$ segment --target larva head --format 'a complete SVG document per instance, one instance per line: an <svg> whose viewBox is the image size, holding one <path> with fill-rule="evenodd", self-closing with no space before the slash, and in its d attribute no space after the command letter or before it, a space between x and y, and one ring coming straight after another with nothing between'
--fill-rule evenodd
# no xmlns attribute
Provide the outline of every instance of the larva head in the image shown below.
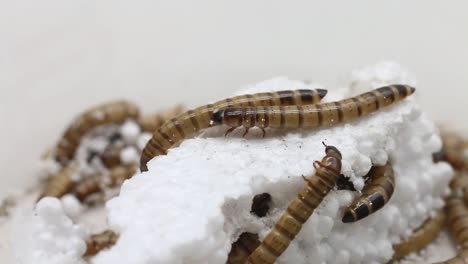
<svg viewBox="0 0 468 264"><path fill-rule="evenodd" d="M326 166L329 169L331 169L337 173L336 177L340 174L341 170L341 164L342 156L340 152L336 147L332 146L326 146L326 147L325 151L326 155L322 160L322 164Z"/></svg>
<svg viewBox="0 0 468 264"><path fill-rule="evenodd" d="M219 125L223 123L224 110L221 109L219 110L214 111L213 115L211 119L210 125L212 126Z"/></svg>

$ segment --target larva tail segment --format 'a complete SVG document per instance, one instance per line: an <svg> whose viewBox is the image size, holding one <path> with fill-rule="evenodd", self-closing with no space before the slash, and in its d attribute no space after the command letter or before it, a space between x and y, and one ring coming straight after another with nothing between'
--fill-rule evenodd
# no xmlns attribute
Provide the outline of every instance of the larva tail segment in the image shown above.
<svg viewBox="0 0 468 264"><path fill-rule="evenodd" d="M86 257L90 257L95 255L102 250L106 248L108 248L112 246L116 243L118 239L118 235L112 231L111 230L107 230L100 233L93 235L88 239L86 241L86 247L87 245L86 251L84 255Z"/></svg>
<svg viewBox="0 0 468 264"><path fill-rule="evenodd" d="M75 152L83 136L95 128L101 125L113 123L121 123L128 119L137 119L139 115L139 109L135 104L125 101L115 101L109 103L97 106L92 108L78 116L66 130L57 145L55 151L55 159L63 165L69 162L73 159Z"/></svg>
<svg viewBox="0 0 468 264"><path fill-rule="evenodd" d="M405 85L392 85L375 89L357 96L339 101L320 104L284 106L254 107L231 107L221 110L213 116L212 121L213 125L224 124L233 128L239 127L252 128L250 127L287 129L308 128L326 127L354 120L400 101L414 93L415 88Z"/></svg>
<svg viewBox="0 0 468 264"><path fill-rule="evenodd" d="M435 217L429 219L412 234L409 238L402 242L393 246L394 252L393 259L389 262L391 263L399 260L411 253L416 252L422 249L432 242L436 238L443 227L445 222L446 216L443 209L442 209L437 212Z"/></svg>
<svg viewBox="0 0 468 264"><path fill-rule="evenodd" d="M72 187L72 174L76 172L76 165L72 163L69 163L56 174L51 176L47 180L47 182L43 192L38 200L44 197L54 197L59 198L69 192Z"/></svg>
<svg viewBox="0 0 468 264"><path fill-rule="evenodd" d="M341 153L333 146L326 147L326 155L321 161L314 164L316 167L316 172L314 176L308 179L304 177L307 183L305 186L288 206L286 210L269 233L262 242L249 257L245 263L254 264L273 264L280 255L286 250L290 243L300 231L303 225L311 215L331 189L335 186L341 170Z"/></svg>
<svg viewBox="0 0 468 264"><path fill-rule="evenodd" d="M388 164L384 166L376 166L372 167L368 174L369 180L364 188L363 193L352 202L352 203L345 211L342 221L346 223L354 222L364 218L382 208L390 199L394 191L395 181L392 165Z"/></svg>
<svg viewBox="0 0 468 264"><path fill-rule="evenodd" d="M265 93L261 93L242 95L218 101L213 104L205 105L192 110L187 111L165 122L154 132L152 137L143 150L140 161L140 167L141 171L147 171L147 162L156 156L165 155L170 148L184 139L192 136L202 130L217 124L215 120L226 107L252 107L256 106L260 107L313 104L319 102L328 92L323 89L309 90L303 89L301 90L291 90Z"/></svg>

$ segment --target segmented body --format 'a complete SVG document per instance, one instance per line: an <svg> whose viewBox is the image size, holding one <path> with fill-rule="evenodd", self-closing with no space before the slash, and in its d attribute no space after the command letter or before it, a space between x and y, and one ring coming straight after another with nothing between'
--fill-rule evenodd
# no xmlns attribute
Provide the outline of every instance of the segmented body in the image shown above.
<svg viewBox="0 0 468 264"><path fill-rule="evenodd" d="M56 174L49 177L46 184L45 188L39 199L46 197L54 197L58 198L69 192L72 187L72 174L76 172L76 165L70 163L64 167Z"/></svg>
<svg viewBox="0 0 468 264"><path fill-rule="evenodd" d="M192 136L203 129L212 126L213 113L218 110L230 107L265 106L280 105L301 105L317 103L325 96L327 91L322 89L315 90L297 90L283 91L268 93L260 93L249 95L243 95L225 99L212 104L205 105L186 112L164 123L153 135L143 150L141 155L140 166L141 171L147 171L147 162L156 156L165 155L167 150L184 139Z"/></svg>
<svg viewBox="0 0 468 264"><path fill-rule="evenodd" d="M107 103L93 108L85 112L76 118L64 133L55 150L55 159L61 163L65 164L72 160L76 150L83 136L90 131L98 126L111 123L120 123L128 119L137 119L139 115L139 110L137 106L127 101L117 101L115 102Z"/></svg>
<svg viewBox="0 0 468 264"><path fill-rule="evenodd" d="M460 172L453 180L451 183L451 187L453 194L457 196L458 197L463 197L464 201L468 206L468 172Z"/></svg>
<svg viewBox="0 0 468 264"><path fill-rule="evenodd" d="M368 174L369 180L366 184L361 195L355 199L352 203L346 210L342 220L344 223L354 222L366 217L380 209L390 200L394 190L395 182L393 169L391 165L389 164L383 166L376 166L372 167Z"/></svg>
<svg viewBox="0 0 468 264"><path fill-rule="evenodd" d="M155 113L154 114L144 115L141 116L138 121L143 131L151 132L152 133L160 127L165 122L183 113L187 109L181 104L179 104L166 110Z"/></svg>
<svg viewBox="0 0 468 264"><path fill-rule="evenodd" d="M277 222L273 228L263 241L247 259L246 263L251 264L273 264L279 256L286 250L290 243L300 231L303 225L311 215L331 189L335 186L341 170L341 154L335 147L329 146L326 149L326 155L321 162L317 161L314 164L316 171L315 175L309 179L304 178L307 184L298 194L288 206L286 210Z"/></svg>
<svg viewBox="0 0 468 264"><path fill-rule="evenodd" d="M244 264L247 259L252 253L260 244L259 238L257 234L249 233L247 232L240 235L238 240L232 245L231 251L228 256L227 264Z"/></svg>
<svg viewBox="0 0 468 264"><path fill-rule="evenodd" d="M437 236L443 227L445 222L445 214L443 210L439 210L436 215L436 216L428 220L412 234L409 238L402 242L398 244L393 246L394 252L393 260L389 262L397 261L401 259L412 252L416 252L422 249L432 242Z"/></svg>
<svg viewBox="0 0 468 264"><path fill-rule="evenodd" d="M79 182L76 183L72 191L72 192L80 201L84 201L89 195L102 191L103 186L112 187L119 186L122 182L131 177L135 174L137 170L137 166L125 166L121 165L111 169L109 173L108 181L107 183L103 182L103 178L102 175L96 175L85 178Z"/></svg>
<svg viewBox="0 0 468 264"><path fill-rule="evenodd" d="M406 85L393 85L376 89L351 98L335 102L310 105L304 105L261 107L236 107L219 110L213 115L213 124L224 124L233 128L244 126L247 130L253 127L287 129L327 127L349 121L351 121L402 100L413 93L415 89Z"/></svg>
<svg viewBox="0 0 468 264"><path fill-rule="evenodd" d="M448 132L444 132L446 133L442 133L443 145L443 149L440 155L439 155L442 160L446 161L452 165L455 169L460 170L468 170L468 140L454 133Z"/></svg>
<svg viewBox="0 0 468 264"><path fill-rule="evenodd" d="M107 230L100 233L93 235L88 239L87 238L86 243L87 249L84 255L86 257L94 256L96 254L100 251L105 248L107 248L115 244L118 238L118 235L113 232L114 231Z"/></svg>

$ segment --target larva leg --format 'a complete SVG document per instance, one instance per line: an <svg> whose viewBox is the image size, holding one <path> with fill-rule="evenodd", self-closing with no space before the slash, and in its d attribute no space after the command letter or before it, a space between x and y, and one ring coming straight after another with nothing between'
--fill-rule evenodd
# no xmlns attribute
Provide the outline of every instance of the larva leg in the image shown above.
<svg viewBox="0 0 468 264"><path fill-rule="evenodd" d="M394 255L390 263L401 259L412 252L416 252L424 248L436 238L443 226L445 222L445 214L443 210L439 210L434 218L428 220L420 227L406 240L398 244L393 246L394 251Z"/></svg>
<svg viewBox="0 0 468 264"><path fill-rule="evenodd" d="M226 137L227 135L234 131L237 127L232 127L230 128L226 131L224 136Z"/></svg>
<svg viewBox="0 0 468 264"><path fill-rule="evenodd" d="M382 87L354 97L340 101L320 104L284 106L256 107L232 107L216 111L212 116L211 124L215 125L224 124L231 127L236 126L286 129L328 127L345 122L348 122L377 111L381 108L388 106L400 101L414 93L415 88L405 85L393 85Z"/></svg>
<svg viewBox="0 0 468 264"><path fill-rule="evenodd" d="M88 239L87 238L86 243L87 249L84 255L86 257L90 257L95 255L100 251L106 248L108 248L112 246L117 242L118 237L119 236L112 231L108 230L107 230L100 233L93 235Z"/></svg>
<svg viewBox="0 0 468 264"><path fill-rule="evenodd" d="M273 264L280 255L286 250L290 243L299 232L304 224L328 193L335 185L341 170L341 153L334 146L326 146L326 155L321 162L313 163L318 166L315 175L309 179L305 179L307 184L298 194L291 203L270 232L261 243L249 257L245 263L250 264Z"/></svg>
<svg viewBox="0 0 468 264"><path fill-rule="evenodd" d="M246 107L261 106L263 107L275 105L279 106L290 105L300 105L313 104L318 102L326 95L327 91L322 89L314 90L299 90L283 91L268 93L260 93L249 95L243 95L225 99L212 104L205 105L186 112L166 122L158 129L154 132L152 137L143 150L141 155L140 166L141 171L147 171L146 163L157 155L165 155L170 148L184 139L192 136L202 130L212 126L219 117L215 112L228 107ZM238 125L232 125L231 128L240 126Z"/></svg>
<svg viewBox="0 0 468 264"><path fill-rule="evenodd" d="M391 165L388 164L384 166L376 166L372 167L368 174L369 179L361 195L355 199L349 207L345 211L342 221L346 223L354 222L364 218L382 208L390 199L393 193L395 182L393 169Z"/></svg>
<svg viewBox="0 0 468 264"><path fill-rule="evenodd" d="M137 106L129 102L123 101L116 101L92 108L77 117L64 133L55 150L55 159L61 163L65 164L72 160L76 150L83 136L90 131L98 126L111 123L119 123L123 122L127 119L137 119L139 115L139 110Z"/></svg>

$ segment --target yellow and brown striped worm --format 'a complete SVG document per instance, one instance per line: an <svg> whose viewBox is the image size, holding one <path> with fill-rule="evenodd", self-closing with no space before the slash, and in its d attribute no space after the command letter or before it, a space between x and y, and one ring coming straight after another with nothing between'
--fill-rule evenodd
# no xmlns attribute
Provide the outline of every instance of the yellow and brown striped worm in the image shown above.
<svg viewBox="0 0 468 264"><path fill-rule="evenodd" d="M86 251L84 255L86 257L90 257L95 255L100 251L103 249L110 247L116 243L118 238L118 235L112 231L108 230L107 230L100 233L92 235L91 237L86 240Z"/></svg>
<svg viewBox="0 0 468 264"><path fill-rule="evenodd" d="M342 221L346 223L354 222L364 218L382 208L390 199L393 193L395 185L394 173L391 165L389 164L383 166L373 166L367 175L368 175L369 179L365 186L361 195L355 199L349 207L345 211Z"/></svg>
<svg viewBox="0 0 468 264"><path fill-rule="evenodd" d="M227 133L238 127L246 127L246 132L253 127L257 127L262 129L267 128L289 129L327 127L349 121L351 121L402 100L413 93L415 88L405 85L392 85L379 88L354 97L334 102L320 104L264 107L232 107L218 110L213 114L212 121L214 125L224 124L231 127Z"/></svg>
<svg viewBox="0 0 468 264"><path fill-rule="evenodd" d="M227 264L244 264L249 256L260 244L259 238L257 234L246 232L240 235L238 240L233 243L231 250L228 256Z"/></svg>
<svg viewBox="0 0 468 264"><path fill-rule="evenodd" d="M186 112L164 123L159 129L154 132L152 137L143 150L141 155L140 166L141 171L147 171L147 162L156 156L167 154L167 150L184 139L192 136L201 130L212 126L213 114L215 111L229 107L268 106L278 105L282 106L289 105L300 105L313 104L318 102L326 95L327 91L323 89L317 89L315 90L290 90L267 93L262 93L243 95L225 99L212 104L205 105Z"/></svg>
<svg viewBox="0 0 468 264"><path fill-rule="evenodd" d="M103 182L102 175L95 175L84 178L79 182L77 182L73 188L72 192L80 201L84 201L86 198L92 194L102 191L102 188L104 185L108 187L114 187L119 185L131 177L135 174L137 170L137 166L124 166L123 165L112 168L109 173L109 182L105 184Z"/></svg>
<svg viewBox="0 0 468 264"><path fill-rule="evenodd" d="M402 242L393 246L394 252L393 258L389 263L399 260L411 253L416 252L422 249L432 242L437 236L443 227L444 225L446 216L443 209L442 209L437 212L435 217L429 219L422 224L409 238Z"/></svg>
<svg viewBox="0 0 468 264"><path fill-rule="evenodd" d="M76 172L76 164L70 163L64 167L56 174L49 177L46 184L45 188L38 200L44 197L54 197L59 198L65 194L69 192L72 187L72 174Z"/></svg>
<svg viewBox="0 0 468 264"><path fill-rule="evenodd" d="M290 243L300 231L303 225L308 219L324 198L336 184L338 178L341 170L341 154L337 148L332 146L327 146L325 150L326 154L322 161L315 161L314 164L316 171L315 175L309 179L303 177L307 184L298 194L288 206L286 210L269 233L262 242L249 257L245 263L250 264L273 264L280 255L286 250Z"/></svg>
<svg viewBox="0 0 468 264"><path fill-rule="evenodd" d="M73 159L76 150L79 145L81 140L84 135L100 125L123 122L127 119L137 119L139 115L139 110L137 106L132 103L125 101L116 101L94 107L78 116L66 130L57 145L55 151L55 159L62 164L66 164Z"/></svg>
<svg viewBox="0 0 468 264"><path fill-rule="evenodd" d="M165 110L157 112L152 114L144 115L141 116L138 121L142 129L143 130L151 133L158 129L165 122L181 114L186 111L186 110L185 106L181 104L178 104L174 106Z"/></svg>

